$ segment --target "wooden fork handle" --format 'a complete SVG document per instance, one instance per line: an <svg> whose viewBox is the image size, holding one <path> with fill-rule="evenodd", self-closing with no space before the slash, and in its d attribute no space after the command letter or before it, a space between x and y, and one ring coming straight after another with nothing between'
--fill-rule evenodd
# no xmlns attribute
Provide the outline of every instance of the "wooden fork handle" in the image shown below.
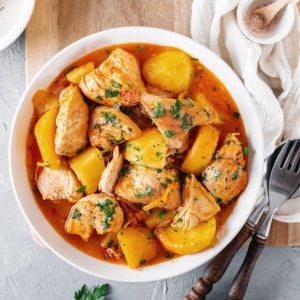
<svg viewBox="0 0 300 300"><path fill-rule="evenodd" d="M213 284L217 282L222 277L231 261L233 257L237 251L247 239L251 236L255 229L256 228L246 223L243 227L238 234L227 247L222 250L206 267L202 278L199 278L191 289L188 295L185 296L184 300L200 300L205 299L205 296L212 290Z"/></svg>
<svg viewBox="0 0 300 300"><path fill-rule="evenodd" d="M256 263L266 243L267 239L260 238L256 235L254 235L250 244L245 258L242 265L234 279L229 289L227 300L242 300L245 293L253 270Z"/></svg>

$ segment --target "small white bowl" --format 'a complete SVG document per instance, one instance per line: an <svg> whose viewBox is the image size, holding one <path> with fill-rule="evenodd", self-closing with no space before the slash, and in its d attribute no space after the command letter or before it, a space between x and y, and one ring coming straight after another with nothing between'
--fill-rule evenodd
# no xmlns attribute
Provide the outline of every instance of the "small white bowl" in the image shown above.
<svg viewBox="0 0 300 300"><path fill-rule="evenodd" d="M140 27L125 27L112 29L96 33L86 37L72 44L61 51L48 61L35 76L27 88L20 102L13 120L9 144L9 159L10 175L14 192L20 207L32 230L35 240L41 245L50 249L64 260L81 270L99 277L117 281L134 282L154 281L175 276L191 270L205 263L217 254L232 240L242 227L254 206L256 200L255 196L261 184L263 165L263 138L256 111L246 90L239 78L225 62L208 49L189 38L176 33L156 28ZM32 96L39 89L46 88L62 70L81 57L97 49L125 43L146 43L177 47L185 51L202 62L219 78L235 100L243 119L249 144L249 159L248 170L249 178L247 186L237 202L233 211L225 223L218 231L215 245L199 253L184 256L139 270L130 269L124 265L118 265L105 262L92 257L78 250L64 240L53 228L44 217L35 201L32 189L28 179L26 167L26 141L33 111Z"/></svg>
<svg viewBox="0 0 300 300"><path fill-rule="evenodd" d="M246 37L254 42L261 44L271 44L279 41L283 39L291 30L293 26L295 19L295 5L292 3L289 4L284 8L279 13L277 17L277 22L268 30L264 30L257 32L252 31L247 24L246 18L247 14L257 8L270 3L275 2L275 0L240 0L237 9L237 21L240 28L243 33Z"/></svg>
<svg viewBox="0 0 300 300"><path fill-rule="evenodd" d="M26 27L29 21L33 11L35 0L0 0L0 51L7 47L12 43L19 37Z"/></svg>

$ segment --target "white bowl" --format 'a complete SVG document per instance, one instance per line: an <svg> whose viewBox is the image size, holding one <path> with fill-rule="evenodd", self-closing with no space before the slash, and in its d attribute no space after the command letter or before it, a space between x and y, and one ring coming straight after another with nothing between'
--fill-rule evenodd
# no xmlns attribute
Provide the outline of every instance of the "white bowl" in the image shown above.
<svg viewBox="0 0 300 300"><path fill-rule="evenodd" d="M24 30L28 23L32 14L35 2L34 0L0 0L0 51L8 46L16 40L21 34Z"/></svg>
<svg viewBox="0 0 300 300"><path fill-rule="evenodd" d="M267 30L256 32L252 31L247 25L246 19L246 15L250 12L256 8L269 3L275 2L275 0L241 0L238 5L237 10L237 21L240 28L244 35L248 38L254 42L261 44L271 44L279 41L283 39L291 30L293 26L295 18L295 5L291 3L289 4L279 12L277 22L272 26L271 30Z"/></svg>
<svg viewBox="0 0 300 300"><path fill-rule="evenodd" d="M72 265L88 273L99 277L118 281L135 282L153 281L172 277L189 271L205 263L222 250L234 237L244 224L254 206L256 198L255 196L261 183L263 166L263 141L258 119L250 98L242 83L237 76L227 64L209 50L187 37L168 31L154 28L140 27L124 27L100 32L86 37L65 48L46 63L36 75L28 87L21 100L14 119L9 144L9 154L10 174L15 196L23 213L34 233L44 244L60 257ZM249 182L246 189L242 194L227 222L218 233L216 245L198 254L188 255L152 266L145 267L141 270L132 270L126 266L110 264L86 255L69 244L52 228L37 206L27 176L25 161L25 151L26 139L33 110L31 99L34 93L39 89L46 88L62 70L80 57L96 49L110 45L130 42L147 43L175 46L182 49L205 64L209 69L217 75L230 92L239 108L245 124L250 149L249 162Z"/></svg>

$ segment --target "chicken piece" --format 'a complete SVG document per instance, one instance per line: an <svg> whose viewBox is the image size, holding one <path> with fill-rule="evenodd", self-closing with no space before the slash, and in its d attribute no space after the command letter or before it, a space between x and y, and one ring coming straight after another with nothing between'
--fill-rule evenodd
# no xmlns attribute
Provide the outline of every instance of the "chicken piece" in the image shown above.
<svg viewBox="0 0 300 300"><path fill-rule="evenodd" d="M99 104L110 106L113 106L117 104L123 106L134 106L140 102L140 93L146 90L142 80L139 65L135 57L130 53L119 48L115 48L105 61L101 63L99 67L86 75L80 81L79 86L83 93L91 100Z"/></svg>
<svg viewBox="0 0 300 300"><path fill-rule="evenodd" d="M96 229L97 233L101 235L110 232L117 232L122 226L124 217L123 212L116 199L112 196L102 193L89 195L82 198L75 204L72 207L69 214L65 224L65 229L67 233L79 235L83 240L87 241L92 234L94 229Z"/></svg>
<svg viewBox="0 0 300 300"><path fill-rule="evenodd" d="M58 114L56 119L56 123L57 127L55 137L55 150L57 154L66 156L71 157L75 156L78 152L84 148L87 143L87 139L88 123L89 112L88 107L83 98L77 85L70 85L62 91L59 97L59 103L60 105Z"/></svg>
<svg viewBox="0 0 300 300"><path fill-rule="evenodd" d="M88 134L90 142L93 147L99 147L105 150L112 150L114 145L123 143L123 142L139 137L142 133L141 129L131 120L128 116L117 109L105 106L97 106L92 112L90 118Z"/></svg>
<svg viewBox="0 0 300 300"><path fill-rule="evenodd" d="M94 230L92 223L92 216L95 205L94 201L89 200L95 195L93 194L80 199L77 203L72 206L65 224L65 231L70 234L80 235L84 241L88 241Z"/></svg>
<svg viewBox="0 0 300 300"><path fill-rule="evenodd" d="M215 160L202 171L202 181L205 186L217 200L219 202L225 204L239 195L246 185L248 180L247 171L243 168L246 162L243 157L243 152L241 144L237 138L237 134L233 133L234 134L228 134L225 138L222 147L217 151Z"/></svg>
<svg viewBox="0 0 300 300"><path fill-rule="evenodd" d="M138 166L128 166L125 172L120 176L115 189L115 194L124 199L130 202L142 204L147 204L155 200L164 194L169 184L177 180L178 172L174 169L155 169ZM181 186L179 184L172 188L166 201L168 208L175 208L179 206L181 200L179 191Z"/></svg>
<svg viewBox="0 0 300 300"><path fill-rule="evenodd" d="M120 153L119 146L115 146L113 151L113 155L112 160L108 163L101 176L98 187L99 191L106 192L104 193L110 194L113 192L114 188L119 176L119 173L123 165L123 153Z"/></svg>
<svg viewBox="0 0 300 300"><path fill-rule="evenodd" d="M45 167L38 167L36 174L36 181L37 187L41 194L44 200L61 200L65 199L72 203L78 201L82 196L82 192L79 192L81 184L77 179L73 172L69 167L66 162L62 161L59 169L52 169Z"/></svg>
<svg viewBox="0 0 300 300"><path fill-rule="evenodd" d="M183 205L179 207L178 212L175 216L172 225L178 227L182 228L186 230L198 225L200 223L208 220L220 211L220 207L212 196L203 186L196 178L193 174L187 176L184 184L182 194Z"/></svg>
<svg viewBox="0 0 300 300"><path fill-rule="evenodd" d="M216 158L227 158L235 160L238 163L242 166L245 166L245 162L243 152L243 148L242 150L241 144L237 137L240 134L236 133L230 133L228 134L227 134L223 142L223 143L222 147L218 150L216 154Z"/></svg>
<svg viewBox="0 0 300 300"><path fill-rule="evenodd" d="M141 94L141 102L148 114L168 143L170 148L181 148L186 141L186 137L191 129L198 125L220 123L220 120L217 114L213 108L209 106L204 106L199 102L186 98L177 99L165 98L158 96L149 94L145 92Z"/></svg>
<svg viewBox="0 0 300 300"><path fill-rule="evenodd" d="M123 211L115 197L104 193L94 195L96 203L95 208L92 214L92 226L96 229L97 233L101 235L110 232L117 232L121 228L123 223L124 217Z"/></svg>

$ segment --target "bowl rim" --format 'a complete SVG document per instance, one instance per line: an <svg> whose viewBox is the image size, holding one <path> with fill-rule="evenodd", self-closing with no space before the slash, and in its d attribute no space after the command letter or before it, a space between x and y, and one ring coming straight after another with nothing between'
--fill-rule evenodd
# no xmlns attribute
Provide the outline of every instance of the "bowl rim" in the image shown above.
<svg viewBox="0 0 300 300"><path fill-rule="evenodd" d="M220 252L238 233L246 221L255 204L255 197L261 184L263 169L263 137L257 114L251 99L242 82L234 71L219 57L207 48L188 37L168 30L152 27L130 26L104 30L87 36L71 44L60 51L44 64L31 81L22 96L13 119L9 140L9 172L14 194L20 208L32 231L43 243L65 262L89 274L114 281L131 282L147 282L170 278L190 271L205 263ZM199 60L218 77L230 93L239 109L245 125L252 124L249 128L245 127L250 150L248 172L256 171L256 176L251 176L246 189L240 197L233 212L224 225L218 232L215 246L199 253L185 256L138 270L133 270L123 265L117 265L100 261L81 252L65 241L52 227L40 211L37 204L32 205L29 198L34 196L24 197L33 193L29 185L25 163L25 151L17 151L25 145L26 137L20 131L27 133L33 109L29 104L35 91L40 88L46 88L50 83L63 69L82 56L107 45L123 44L132 42L165 45L180 48Z"/></svg>
<svg viewBox="0 0 300 300"><path fill-rule="evenodd" d="M24 0L22 4L22 10L18 16L17 21L14 22L12 27L1 37L0 38L0 51L4 49L13 43L22 33L26 27L29 22L33 12L35 4L35 0Z"/></svg>

